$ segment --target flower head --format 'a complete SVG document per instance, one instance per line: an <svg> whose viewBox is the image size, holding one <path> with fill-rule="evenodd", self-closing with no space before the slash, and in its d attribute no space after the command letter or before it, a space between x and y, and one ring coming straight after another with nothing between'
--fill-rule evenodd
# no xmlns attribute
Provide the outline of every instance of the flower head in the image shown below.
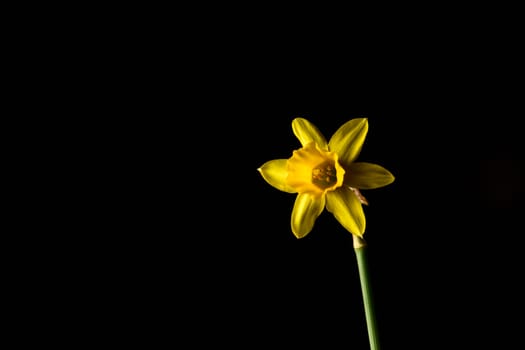
<svg viewBox="0 0 525 350"><path fill-rule="evenodd" d="M313 228L315 221L325 208L332 213L342 226L355 236L362 237L365 230L366 222L362 204L369 204L361 193L359 189L372 189L386 186L394 181L394 176L387 170L380 165L364 162L355 162L359 155L368 131L368 118L361 118L351 119L340 127L333 135L328 142L315 125L303 118L297 118L292 121L292 128L295 135L303 147L294 151L289 159L276 159L266 162L258 169L264 179L272 186L282 191L297 194L291 217L291 230L297 238L305 237Z"/></svg>

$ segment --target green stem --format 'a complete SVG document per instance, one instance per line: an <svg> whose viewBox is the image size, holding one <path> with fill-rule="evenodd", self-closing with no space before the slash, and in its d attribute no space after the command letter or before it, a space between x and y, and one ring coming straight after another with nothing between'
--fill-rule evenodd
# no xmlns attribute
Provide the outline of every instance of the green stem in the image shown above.
<svg viewBox="0 0 525 350"><path fill-rule="evenodd" d="M368 333L371 350L380 350L377 326L373 301L366 254L366 243L363 239L353 235L354 250L356 254L359 272L361 286L366 319Z"/></svg>

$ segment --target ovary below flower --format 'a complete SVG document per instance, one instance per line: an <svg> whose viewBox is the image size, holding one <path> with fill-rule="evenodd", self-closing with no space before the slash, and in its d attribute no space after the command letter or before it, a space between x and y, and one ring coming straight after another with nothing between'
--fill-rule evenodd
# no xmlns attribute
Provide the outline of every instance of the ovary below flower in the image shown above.
<svg viewBox="0 0 525 350"><path fill-rule="evenodd" d="M301 143L302 148L295 150L289 159L277 159L266 162L258 169L265 180L274 187L282 191L290 193L297 193L291 217L291 230L298 239L307 235L312 229L317 218L325 208L351 233L359 237L363 235L366 225L366 221L362 205L367 203L358 189L372 189L388 185L394 181L394 177L387 169L375 164L355 161L360 152L368 130L368 120L364 118L352 119L341 126L327 142L321 132L310 122L303 118L297 118L292 121L292 130Z"/></svg>

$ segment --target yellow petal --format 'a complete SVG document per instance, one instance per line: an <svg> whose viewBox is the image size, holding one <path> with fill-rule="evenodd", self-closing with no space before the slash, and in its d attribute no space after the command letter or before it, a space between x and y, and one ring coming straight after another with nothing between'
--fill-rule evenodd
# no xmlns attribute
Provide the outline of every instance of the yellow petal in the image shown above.
<svg viewBox="0 0 525 350"><path fill-rule="evenodd" d="M355 162L348 165L344 183L349 186L360 189L372 189L382 187L391 184L396 178L386 169L380 165L364 162Z"/></svg>
<svg viewBox="0 0 525 350"><path fill-rule="evenodd" d="M325 138L315 125L303 118L295 118L292 122L292 128L294 133L299 140L302 146L306 146L309 142L314 141L318 145L320 149L327 151L328 149L327 143Z"/></svg>
<svg viewBox="0 0 525 350"><path fill-rule="evenodd" d="M363 208L357 196L347 187L342 187L334 191L326 193L326 209L333 214L335 218L339 221L341 225L351 233L362 238L366 225L366 221Z"/></svg>
<svg viewBox="0 0 525 350"><path fill-rule="evenodd" d="M271 185L277 189L285 192L292 193L296 193L297 191L291 187L286 184L287 170L287 159L277 159L275 160L271 160L265 163L259 168L257 169L261 174L264 179Z"/></svg>
<svg viewBox="0 0 525 350"><path fill-rule="evenodd" d="M323 211L325 204L325 196L321 196L319 197L310 195L305 193L302 193L297 195L291 217L291 225L292 231L297 238L302 238L308 234L312 229L317 218Z"/></svg>
<svg viewBox="0 0 525 350"><path fill-rule="evenodd" d="M344 167L348 166L350 164L356 159L360 152L368 131L368 122L367 118L357 118L349 121L344 124L334 133L329 142L329 150L336 152L339 156L339 160Z"/></svg>

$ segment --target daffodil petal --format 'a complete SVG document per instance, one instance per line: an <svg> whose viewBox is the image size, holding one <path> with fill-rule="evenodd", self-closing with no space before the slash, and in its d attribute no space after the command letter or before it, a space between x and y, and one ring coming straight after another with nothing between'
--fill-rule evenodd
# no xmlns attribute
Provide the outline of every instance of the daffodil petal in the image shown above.
<svg viewBox="0 0 525 350"><path fill-rule="evenodd" d="M301 193L297 195L291 217L291 225L292 231L297 238L303 238L311 231L317 218L323 211L325 204L325 196L313 196L305 193Z"/></svg>
<svg viewBox="0 0 525 350"><path fill-rule="evenodd" d="M339 156L339 160L343 166L347 166L353 162L356 159L360 152L368 131L368 122L367 118L357 118L349 121L344 124L334 133L329 142L329 150L336 152Z"/></svg>
<svg viewBox="0 0 525 350"><path fill-rule="evenodd" d="M295 118L292 122L292 128L295 135L299 140L302 146L306 146L309 142L314 141L318 145L320 149L327 151L328 149L328 145L324 135L320 132L316 126L307 120L303 118Z"/></svg>
<svg viewBox="0 0 525 350"><path fill-rule="evenodd" d="M259 168L257 169L261 174L264 179L272 186L279 190L290 193L296 193L297 191L291 187L286 184L287 168L287 159L274 159L276 160L271 160L265 163Z"/></svg>
<svg viewBox="0 0 525 350"><path fill-rule="evenodd" d="M352 162L347 168L344 184L359 189L373 189L385 186L391 184L395 179L391 172L379 165L365 162Z"/></svg>
<svg viewBox="0 0 525 350"><path fill-rule="evenodd" d="M326 207L329 212L331 212L341 225L351 233L362 238L366 225L366 220L362 205L357 197L349 187L342 187L334 191L326 193Z"/></svg>

